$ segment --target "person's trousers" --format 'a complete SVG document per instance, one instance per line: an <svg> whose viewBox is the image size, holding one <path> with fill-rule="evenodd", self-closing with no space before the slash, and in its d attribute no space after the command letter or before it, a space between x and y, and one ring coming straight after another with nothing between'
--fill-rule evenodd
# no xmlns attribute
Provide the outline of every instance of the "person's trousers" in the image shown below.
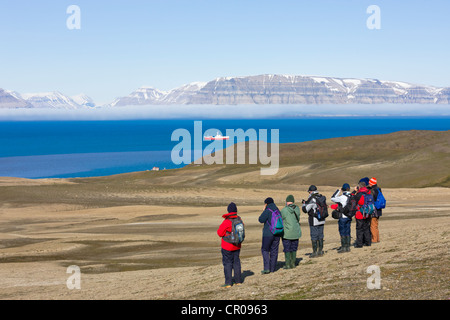
<svg viewBox="0 0 450 320"><path fill-rule="evenodd" d="M322 240L324 237L324 225L320 225L316 226L310 226L310 232L311 240L313 241Z"/></svg>
<svg viewBox="0 0 450 320"><path fill-rule="evenodd" d="M276 236L263 236L262 241L262 245L261 249L263 260L264 270L270 270L268 271L273 272L275 271L277 262L279 245L280 241L280 237Z"/></svg>
<svg viewBox="0 0 450 320"><path fill-rule="evenodd" d="M370 229L372 236L372 242L378 242L380 241L379 236L379 231L378 226L379 218L377 217L372 217L371 220Z"/></svg>
<svg viewBox="0 0 450 320"><path fill-rule="evenodd" d="M222 248L222 260L224 268L225 281L225 285L232 285L232 273L234 269L234 273L235 281L236 283L240 283L242 282L241 277L241 264L239 254L240 256L240 250L233 251L229 251Z"/></svg>
<svg viewBox="0 0 450 320"><path fill-rule="evenodd" d="M339 233L341 237L347 236L351 236L351 222L352 220L348 218L340 218L338 221L338 225Z"/></svg>
<svg viewBox="0 0 450 320"><path fill-rule="evenodd" d="M284 253L291 252L295 252L298 250L298 246L299 240L297 239L293 240L285 239L283 237L282 241L283 247L283 251Z"/></svg>
<svg viewBox="0 0 450 320"><path fill-rule="evenodd" d="M371 219L369 218L367 219L356 219L356 246L360 247L364 245L371 245L371 240L372 238L370 228L371 223Z"/></svg>

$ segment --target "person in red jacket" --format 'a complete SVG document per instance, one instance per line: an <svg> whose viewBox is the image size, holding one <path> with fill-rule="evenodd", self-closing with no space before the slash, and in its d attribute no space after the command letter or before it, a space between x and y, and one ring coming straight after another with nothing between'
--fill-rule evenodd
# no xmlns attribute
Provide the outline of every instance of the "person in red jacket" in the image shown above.
<svg viewBox="0 0 450 320"><path fill-rule="evenodd" d="M225 284L221 287L229 288L233 285L232 273L234 269L234 276L235 284L239 285L242 283L241 276L241 264L239 255L240 255L241 244L235 245L231 243L225 241L223 238L231 233L232 229L232 218L238 218L237 211L237 207L235 203L231 202L227 209L228 213L223 215L224 220L217 231L218 236L222 238L221 243L222 260L224 268Z"/></svg>
<svg viewBox="0 0 450 320"><path fill-rule="evenodd" d="M354 247L357 248L361 248L364 246L371 246L371 238L372 238L370 229L371 217L364 218L364 217L360 210L361 206L364 205L364 196L371 192L366 186L365 181L360 181L358 185L353 193L356 194L356 200L358 204L358 208L355 215L356 223L356 239Z"/></svg>

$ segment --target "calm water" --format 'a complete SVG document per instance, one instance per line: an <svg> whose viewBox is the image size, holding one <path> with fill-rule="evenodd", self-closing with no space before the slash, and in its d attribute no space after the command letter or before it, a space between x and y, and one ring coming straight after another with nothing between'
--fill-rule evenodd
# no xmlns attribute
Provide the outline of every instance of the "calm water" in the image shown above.
<svg viewBox="0 0 450 320"><path fill-rule="evenodd" d="M188 129L194 138L194 120L127 120L125 121L46 121L24 122L0 122L0 176L9 176L29 178L60 177L76 177L99 176L128 172L148 170L155 166L169 169L179 167L171 162L171 150L179 141L171 141L172 132L179 128ZM305 119L247 120L202 120L203 133L208 129L216 129L225 134L227 129L268 129L270 137L270 129L279 129L280 143L299 142L328 138L373 134L381 134L404 130L450 130L450 118L303 118ZM203 141L203 149L211 142Z"/></svg>

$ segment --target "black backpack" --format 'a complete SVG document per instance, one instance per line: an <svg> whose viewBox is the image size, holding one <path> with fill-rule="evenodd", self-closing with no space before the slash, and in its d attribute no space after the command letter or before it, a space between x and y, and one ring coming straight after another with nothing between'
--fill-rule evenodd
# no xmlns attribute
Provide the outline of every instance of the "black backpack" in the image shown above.
<svg viewBox="0 0 450 320"><path fill-rule="evenodd" d="M338 203L338 208L332 211L332 216L333 218L338 220L339 219L342 217L343 211L344 209L341 203Z"/></svg>
<svg viewBox="0 0 450 320"><path fill-rule="evenodd" d="M319 221L323 221L329 216L328 211L328 206L326 203L326 197L320 194L319 194L312 196L315 198L317 207L316 211L314 215Z"/></svg>
<svg viewBox="0 0 450 320"><path fill-rule="evenodd" d="M351 218L356 214L358 207L358 200L355 194L350 194L346 205L343 209L342 213L349 218Z"/></svg>

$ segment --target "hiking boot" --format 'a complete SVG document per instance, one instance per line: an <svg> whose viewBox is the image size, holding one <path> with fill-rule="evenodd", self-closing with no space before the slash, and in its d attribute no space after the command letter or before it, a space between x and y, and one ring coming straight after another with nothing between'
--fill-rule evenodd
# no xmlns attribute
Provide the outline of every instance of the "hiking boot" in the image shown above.
<svg viewBox="0 0 450 320"><path fill-rule="evenodd" d="M345 236L341 238L342 244L342 248L338 249L338 253L341 253L350 252L350 243L351 239L350 236Z"/></svg>
<svg viewBox="0 0 450 320"><path fill-rule="evenodd" d="M319 245L318 252L318 256L320 257L324 255L323 246L323 241L325 240L321 239L319 240L318 241L318 247Z"/></svg>
<svg viewBox="0 0 450 320"><path fill-rule="evenodd" d="M270 270L263 270L262 269L261 274L269 274L270 272Z"/></svg>
<svg viewBox="0 0 450 320"><path fill-rule="evenodd" d="M339 253L343 253L347 251L345 251L346 247L346 238L347 237L341 236L341 247L337 249L338 254Z"/></svg>
<svg viewBox="0 0 450 320"><path fill-rule="evenodd" d="M297 253L295 252L290 252L286 253L288 254L288 265L287 269L291 269L295 268L295 256L293 256Z"/></svg>
<svg viewBox="0 0 450 320"><path fill-rule="evenodd" d="M283 267L283 269L291 269L291 252L285 252L285 263Z"/></svg>
<svg viewBox="0 0 450 320"><path fill-rule="evenodd" d="M291 252L291 267L294 268L296 267L296 256L297 252L295 251L293 252Z"/></svg>
<svg viewBox="0 0 450 320"><path fill-rule="evenodd" d="M310 258L314 258L318 257L317 251L318 245L318 241L313 240L312 243L313 253L311 253Z"/></svg>
<svg viewBox="0 0 450 320"><path fill-rule="evenodd" d="M351 236L346 236L346 243L345 252L350 252L351 240Z"/></svg>

